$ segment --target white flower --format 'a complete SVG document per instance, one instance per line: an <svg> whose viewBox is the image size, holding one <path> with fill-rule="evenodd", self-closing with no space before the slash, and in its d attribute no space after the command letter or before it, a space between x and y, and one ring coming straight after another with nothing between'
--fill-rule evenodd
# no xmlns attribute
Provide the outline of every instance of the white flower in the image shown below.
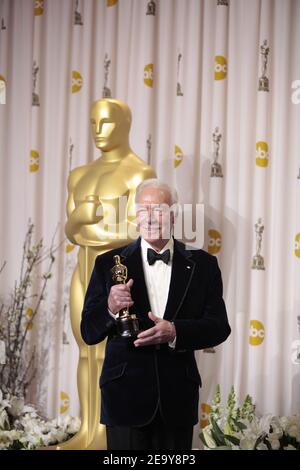
<svg viewBox="0 0 300 470"><path fill-rule="evenodd" d="M210 431L209 426L207 426L202 430L204 437L206 443L208 448L216 448L216 444L212 436Z"/></svg>
<svg viewBox="0 0 300 470"><path fill-rule="evenodd" d="M79 417L75 417L73 418L69 416L66 416L65 419L67 421L66 426L67 432L71 434L75 434L79 430L81 422L80 418Z"/></svg>
<svg viewBox="0 0 300 470"><path fill-rule="evenodd" d="M0 429L8 429L9 427L9 418L7 413L5 409L1 409L3 410L0 410Z"/></svg>
<svg viewBox="0 0 300 470"><path fill-rule="evenodd" d="M283 429L281 425L281 422L279 417L273 416L271 420L271 421L270 425L272 429L272 433L268 434L274 436L276 435L278 438L282 437L283 433Z"/></svg>
<svg viewBox="0 0 300 470"><path fill-rule="evenodd" d="M300 442L300 428L294 424L289 424L286 429L286 433L290 435L292 437L296 438L297 442Z"/></svg>
<svg viewBox="0 0 300 470"><path fill-rule="evenodd" d="M257 437L254 435L246 437L240 439L240 449L243 450L253 450L256 442L257 441Z"/></svg>
<svg viewBox="0 0 300 470"><path fill-rule="evenodd" d="M298 414L288 418L285 424L285 432L292 437L296 438L297 442L300 442L300 414Z"/></svg>
<svg viewBox="0 0 300 470"><path fill-rule="evenodd" d="M222 408L220 390L218 386L214 401L218 406L218 414L212 411L209 416L210 424L203 429L200 436L206 448L218 450L225 448L248 450L296 450L300 449L300 413L289 417L277 417L269 414L259 417L255 414L255 407L252 399L248 394L241 408L238 406L236 397L233 386L228 397L226 411L223 406Z"/></svg>
<svg viewBox="0 0 300 470"><path fill-rule="evenodd" d="M243 432L243 436L240 441L240 445L241 449L245 450L249 450L254 449L256 443L258 438L267 434L270 428L270 424L272 417L271 415L267 415L261 418L254 417L251 422L243 420L243 424L247 426Z"/></svg>
<svg viewBox="0 0 300 470"><path fill-rule="evenodd" d="M10 414L14 417L16 417L22 414L24 406L24 399L22 398L15 397L11 397L10 404Z"/></svg>
<svg viewBox="0 0 300 470"><path fill-rule="evenodd" d="M0 389L0 449L16 448L29 449L34 449L45 446L58 443L69 439L80 429L80 419L67 416L63 418L47 422L39 416L33 405L24 405L24 400L17 397L6 397L4 400L2 391Z"/></svg>
<svg viewBox="0 0 300 470"><path fill-rule="evenodd" d="M261 443L257 445L257 450L268 450L268 448L266 444L262 443Z"/></svg>
<svg viewBox="0 0 300 470"><path fill-rule="evenodd" d="M280 443L279 439L271 434L271 435L268 436L268 440L270 443L273 451L274 450L279 450L280 448Z"/></svg>
<svg viewBox="0 0 300 470"><path fill-rule="evenodd" d="M37 415L37 413L35 409L32 405L25 405L23 409L23 412L26 413L33 413L36 417Z"/></svg>
<svg viewBox="0 0 300 470"><path fill-rule="evenodd" d="M9 442L15 440L13 439L18 439L21 435L22 433L19 431L14 430L10 430L8 431L0 431L0 439L1 441L5 441Z"/></svg>

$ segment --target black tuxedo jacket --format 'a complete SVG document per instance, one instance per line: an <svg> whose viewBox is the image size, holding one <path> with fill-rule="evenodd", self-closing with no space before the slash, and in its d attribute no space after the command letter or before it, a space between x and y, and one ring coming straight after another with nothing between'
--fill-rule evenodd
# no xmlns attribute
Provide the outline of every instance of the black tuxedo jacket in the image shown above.
<svg viewBox="0 0 300 470"><path fill-rule="evenodd" d="M134 302L131 312L137 314L142 329L147 329L155 325L148 317L150 306L144 276L141 255L140 239L124 247L116 249L97 257L86 295L82 314L81 329L82 338L89 346L103 341L107 336L107 342L104 362L100 379L101 395L101 422L108 425L141 426L149 423L159 407L164 420L169 425L195 425L198 420L199 387L201 382L193 351L215 346L225 340L231 332L222 295L222 284L221 275L216 258L201 250L189 250L180 242L174 240L174 252L169 293L164 318L174 322L176 329L176 346L174 350L167 345L135 347L132 341L117 336L115 320L108 314L107 301L112 282L111 269L114 265L113 255L120 254L121 262L128 267L128 279L132 278L134 282L131 291Z"/></svg>

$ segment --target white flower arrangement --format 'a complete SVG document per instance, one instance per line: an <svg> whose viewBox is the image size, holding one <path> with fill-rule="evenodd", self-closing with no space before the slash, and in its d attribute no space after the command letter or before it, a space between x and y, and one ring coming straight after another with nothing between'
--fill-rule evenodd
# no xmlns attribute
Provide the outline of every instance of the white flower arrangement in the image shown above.
<svg viewBox="0 0 300 470"><path fill-rule="evenodd" d="M4 397L0 389L0 450L32 450L41 447L53 445L70 439L80 428L80 419L76 417L75 418L68 416L48 421L39 416L35 408L31 405L25 405L24 400L15 396L8 396Z"/></svg>
<svg viewBox="0 0 300 470"><path fill-rule="evenodd" d="M278 417L270 415L266 415L262 417L258 417L255 412L255 407L249 394L245 399L243 404L240 408L237 404L235 392L233 386L228 397L225 411L221 404L220 386L217 386L216 394L212 403L212 410L209 417L209 424L201 432L200 437L206 449L225 450L300 450L300 413L293 416L285 417Z"/></svg>

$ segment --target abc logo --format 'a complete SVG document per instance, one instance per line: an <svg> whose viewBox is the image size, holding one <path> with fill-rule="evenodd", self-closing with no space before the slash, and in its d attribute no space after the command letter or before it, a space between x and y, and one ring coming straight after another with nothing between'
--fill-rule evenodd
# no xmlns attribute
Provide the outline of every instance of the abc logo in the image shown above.
<svg viewBox="0 0 300 470"><path fill-rule="evenodd" d="M209 414L211 413L212 409L210 405L202 402L201 407L200 422L200 426L202 429L208 425L209 423Z"/></svg>
<svg viewBox="0 0 300 470"><path fill-rule="evenodd" d="M34 13L35 16L39 16L43 14L44 7L44 3L43 0L35 0Z"/></svg>
<svg viewBox="0 0 300 470"><path fill-rule="evenodd" d="M295 240L295 255L300 258L300 233L298 233L297 235L296 233Z"/></svg>
<svg viewBox="0 0 300 470"><path fill-rule="evenodd" d="M208 252L211 254L216 254L220 252L222 242L221 239L221 235L217 230L211 229L208 232L209 239L208 244Z"/></svg>
<svg viewBox="0 0 300 470"><path fill-rule="evenodd" d="M176 168L180 165L183 159L183 154L182 150L179 146L175 145L175 150L174 167Z"/></svg>
<svg viewBox="0 0 300 470"><path fill-rule="evenodd" d="M264 325L259 321L257 320L251 320L250 323L250 330L249 341L250 345L255 346L259 345L263 342L265 335Z"/></svg>
<svg viewBox="0 0 300 470"><path fill-rule="evenodd" d="M62 414L66 412L68 410L69 406L70 399L68 394L62 391L60 393L61 404L60 407L60 413Z"/></svg>
<svg viewBox="0 0 300 470"><path fill-rule="evenodd" d="M30 172L34 172L38 171L39 167L39 152L35 150L31 150L30 153L30 157L29 170Z"/></svg>
<svg viewBox="0 0 300 470"><path fill-rule="evenodd" d="M145 85L150 86L148 87L153 87L153 82L154 78L153 73L153 64L147 64L144 68L144 81Z"/></svg>
<svg viewBox="0 0 300 470"><path fill-rule="evenodd" d="M215 80L221 80L226 78L227 74L227 61L225 57L223 56L218 56L215 56L215 63L214 74Z"/></svg>
<svg viewBox="0 0 300 470"><path fill-rule="evenodd" d="M83 80L81 75L78 71L74 70L72 72L72 93L75 93L81 90L83 84Z"/></svg>
<svg viewBox="0 0 300 470"><path fill-rule="evenodd" d="M262 167L267 167L268 165L269 160L268 159L269 156L268 151L268 145L266 142L262 141L258 141L256 144L256 165Z"/></svg>

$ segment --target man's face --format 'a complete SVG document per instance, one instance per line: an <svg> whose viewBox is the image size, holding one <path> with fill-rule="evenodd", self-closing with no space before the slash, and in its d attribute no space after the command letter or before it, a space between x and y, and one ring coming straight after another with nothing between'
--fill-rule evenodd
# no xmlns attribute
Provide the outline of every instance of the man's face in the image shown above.
<svg viewBox="0 0 300 470"><path fill-rule="evenodd" d="M146 187L140 195L138 204L137 205L137 227L142 237L148 242L155 241L161 239L168 240L171 236L172 230L174 223L174 215L172 210L171 212L171 199L168 191L161 188Z"/></svg>

